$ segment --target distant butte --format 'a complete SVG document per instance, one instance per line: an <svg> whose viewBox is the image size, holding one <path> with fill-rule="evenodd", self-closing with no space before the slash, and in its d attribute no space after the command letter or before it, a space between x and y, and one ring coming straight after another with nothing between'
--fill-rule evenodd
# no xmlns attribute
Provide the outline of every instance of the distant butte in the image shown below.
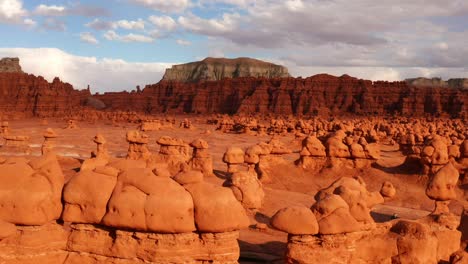
<svg viewBox="0 0 468 264"><path fill-rule="evenodd" d="M461 89L468 90L468 78L455 78L445 81L440 78L430 78L420 77L418 78L413 78L404 80L409 84L409 85L419 87L447 87L455 89Z"/></svg>
<svg viewBox="0 0 468 264"><path fill-rule="evenodd" d="M19 58L3 58L1 59L0 60L0 73L7 72L21 73L23 72L20 65L19 60Z"/></svg>
<svg viewBox="0 0 468 264"><path fill-rule="evenodd" d="M267 78L281 78L290 77L287 67L255 59L242 57L234 59L220 58L213 58L209 57L201 61L171 66L171 68L166 70L163 80L170 81L190 82L207 81L219 81L225 78L254 77L258 78L262 77Z"/></svg>

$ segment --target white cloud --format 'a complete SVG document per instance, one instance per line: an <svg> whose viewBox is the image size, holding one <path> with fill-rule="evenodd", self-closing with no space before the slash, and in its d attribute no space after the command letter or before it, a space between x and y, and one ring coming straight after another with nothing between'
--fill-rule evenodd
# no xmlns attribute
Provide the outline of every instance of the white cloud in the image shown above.
<svg viewBox="0 0 468 264"><path fill-rule="evenodd" d="M96 45L97 44L100 42L94 37L94 35L89 32L82 32L84 33L80 33L80 40L87 43Z"/></svg>
<svg viewBox="0 0 468 264"><path fill-rule="evenodd" d="M38 24L37 23L36 21L29 18L27 18L23 20L23 24L28 27L34 27Z"/></svg>
<svg viewBox="0 0 468 264"><path fill-rule="evenodd" d="M173 18L169 16L155 16L153 15L148 18L148 20L160 29L167 31L173 31L177 26L177 24Z"/></svg>
<svg viewBox="0 0 468 264"><path fill-rule="evenodd" d="M62 16L66 15L67 11L65 7L66 6L49 5L39 4L41 5L37 6L34 12L34 14L40 15L43 16Z"/></svg>
<svg viewBox="0 0 468 264"><path fill-rule="evenodd" d="M128 0L129 2L144 6L161 12L168 13L181 13L187 9L191 4L192 3L188 0L136 0Z"/></svg>
<svg viewBox="0 0 468 264"><path fill-rule="evenodd" d="M137 34L129 33L131 34L124 35L120 35L115 32L116 31L110 30L103 35L105 39L112 41L131 42L143 42L147 43L152 42L155 40L153 38L148 36Z"/></svg>
<svg viewBox="0 0 468 264"><path fill-rule="evenodd" d="M22 1L18 0L0 0L0 22L13 23L21 23L22 21L22 17L27 16L27 12L24 8L23 10L23 5Z"/></svg>
<svg viewBox="0 0 468 264"><path fill-rule="evenodd" d="M115 30L120 28L128 30L144 30L145 26L145 22L141 19L135 20L134 21L130 20L107 21L103 21L97 18L92 21L88 23L85 24L85 26L91 28L95 30L108 30L112 29Z"/></svg>
<svg viewBox="0 0 468 264"><path fill-rule="evenodd" d="M107 30L112 29L114 28L114 24L112 22L104 21L101 20L97 18L92 21L84 25L87 27L91 28L95 30Z"/></svg>
<svg viewBox="0 0 468 264"><path fill-rule="evenodd" d="M132 90L138 85L143 87L147 84L157 83L162 77L166 68L170 68L173 63L168 63L158 62L150 63L128 62L124 60L107 58L101 59L94 57L87 57L74 55L55 48L39 48L35 49L23 48L0 48L0 57L19 57L23 71L36 75L40 75L50 81L57 76L64 82L68 82L74 85L75 89L85 89L89 83L92 92Z"/></svg>
<svg viewBox="0 0 468 264"><path fill-rule="evenodd" d="M113 23L113 28L121 28L129 30L143 30L145 26L145 24L143 20L141 19L139 19L135 21L124 20L120 20Z"/></svg>
<svg viewBox="0 0 468 264"><path fill-rule="evenodd" d="M257 1L255 0L200 0L199 3L201 6L210 5L223 4L232 5L232 6L244 8L255 3Z"/></svg>
<svg viewBox="0 0 468 264"><path fill-rule="evenodd" d="M235 13L232 14L224 13L220 19L204 19L194 15L190 14L187 16L180 16L178 19L179 24L184 28L195 33L211 36L221 35L233 31L237 28L239 20L241 17L239 14Z"/></svg>
<svg viewBox="0 0 468 264"><path fill-rule="evenodd" d="M179 39L177 39L176 42L178 45L185 46L190 46L192 43L190 41Z"/></svg>

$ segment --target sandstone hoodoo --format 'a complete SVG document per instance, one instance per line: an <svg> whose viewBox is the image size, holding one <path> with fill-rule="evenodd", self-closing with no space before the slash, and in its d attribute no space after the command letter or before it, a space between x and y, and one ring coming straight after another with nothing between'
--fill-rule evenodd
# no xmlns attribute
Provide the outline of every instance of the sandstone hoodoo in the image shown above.
<svg viewBox="0 0 468 264"><path fill-rule="evenodd" d="M220 58L213 58L209 57L201 61L171 66L171 68L166 70L163 80L168 81L190 82L207 81L219 81L225 78L254 77L277 78L290 77L287 68L283 66L250 58L238 58L234 59Z"/></svg>

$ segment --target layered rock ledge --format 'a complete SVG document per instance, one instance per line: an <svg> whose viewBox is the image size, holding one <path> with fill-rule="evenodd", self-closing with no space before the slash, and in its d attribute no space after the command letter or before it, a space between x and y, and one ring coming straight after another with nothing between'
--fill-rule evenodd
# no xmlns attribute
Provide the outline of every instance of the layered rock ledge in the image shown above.
<svg viewBox="0 0 468 264"><path fill-rule="evenodd" d="M171 66L173 67L167 70L162 80L171 81L189 82L208 81L219 81L225 78L254 77L276 78L289 77L288 69L284 66L249 58L238 58L234 59L218 58L213 58L209 57L201 61Z"/></svg>

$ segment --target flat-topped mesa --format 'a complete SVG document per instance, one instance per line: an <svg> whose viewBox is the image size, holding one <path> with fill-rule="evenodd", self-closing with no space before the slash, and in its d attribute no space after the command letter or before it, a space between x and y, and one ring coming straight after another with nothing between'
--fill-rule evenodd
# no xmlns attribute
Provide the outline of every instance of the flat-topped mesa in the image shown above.
<svg viewBox="0 0 468 264"><path fill-rule="evenodd" d="M254 77L275 78L291 77L290 76L286 67L263 61L244 57L234 59L220 58L213 58L209 57L201 61L186 63L187 64L174 65L169 69L166 70L163 80L170 81L190 82L207 81L219 81L225 78Z"/></svg>
<svg viewBox="0 0 468 264"><path fill-rule="evenodd" d="M23 72L19 63L19 58L7 58L9 57L0 59L0 72L10 72L23 73Z"/></svg>

